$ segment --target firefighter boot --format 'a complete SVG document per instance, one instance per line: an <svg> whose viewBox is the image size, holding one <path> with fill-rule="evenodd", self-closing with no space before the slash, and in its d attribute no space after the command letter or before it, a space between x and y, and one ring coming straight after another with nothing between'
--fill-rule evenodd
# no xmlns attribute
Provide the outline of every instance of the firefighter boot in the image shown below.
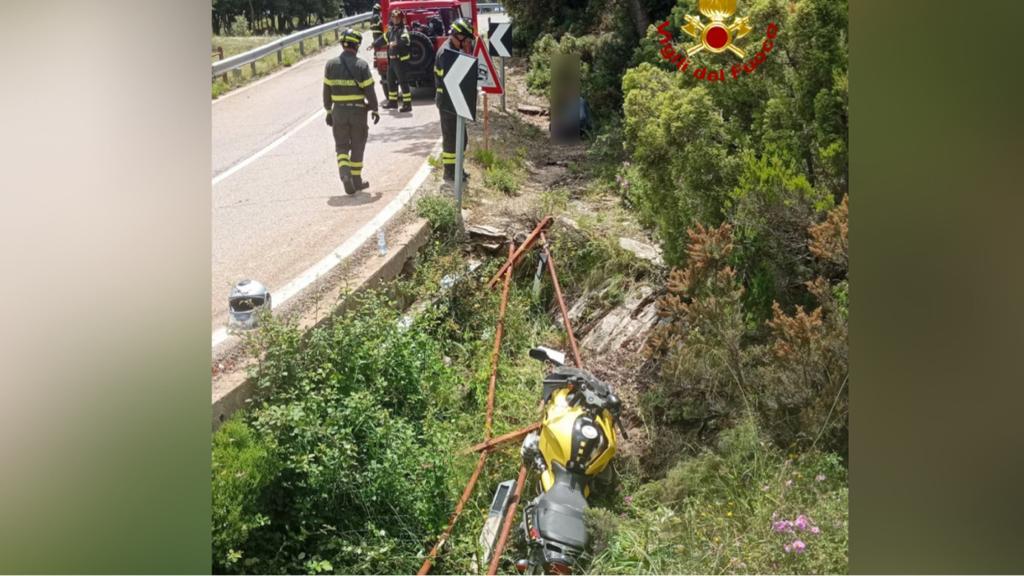
<svg viewBox="0 0 1024 576"><path fill-rule="evenodd" d="M363 181L361 176L352 176L352 191L347 194L353 194L356 192L369 188L370 184L368 181Z"/></svg>
<svg viewBox="0 0 1024 576"><path fill-rule="evenodd" d="M402 95L403 101L402 107L399 112L412 112L412 96L411 92L406 92Z"/></svg>

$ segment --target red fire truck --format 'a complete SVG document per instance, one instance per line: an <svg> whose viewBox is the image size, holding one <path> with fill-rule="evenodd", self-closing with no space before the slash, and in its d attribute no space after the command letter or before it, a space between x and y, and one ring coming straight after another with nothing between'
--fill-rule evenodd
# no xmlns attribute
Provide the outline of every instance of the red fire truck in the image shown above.
<svg viewBox="0 0 1024 576"><path fill-rule="evenodd" d="M433 66L436 52L447 39L447 33L452 22L460 17L471 20L475 29L479 35L477 23L477 0L381 0L381 11L382 27L386 34L391 11L397 9L403 11L411 38L411 48L410 61L406 62L405 75L411 86L433 86L434 78ZM374 64L382 78L386 78L388 63L386 46L375 50Z"/></svg>

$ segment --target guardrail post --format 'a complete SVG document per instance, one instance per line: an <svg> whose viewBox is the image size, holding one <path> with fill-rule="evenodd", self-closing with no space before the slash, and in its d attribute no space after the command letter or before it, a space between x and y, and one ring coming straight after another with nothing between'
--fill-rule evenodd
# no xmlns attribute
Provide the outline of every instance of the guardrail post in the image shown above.
<svg viewBox="0 0 1024 576"><path fill-rule="evenodd" d="M283 50L278 50L276 53L277 57L277 61L279 65L283 65Z"/></svg>
<svg viewBox="0 0 1024 576"><path fill-rule="evenodd" d="M235 79L240 82L242 77L241 68L235 68L233 71Z"/></svg>
<svg viewBox="0 0 1024 576"><path fill-rule="evenodd" d="M340 41L340 32L338 28L335 28L334 31L335 41L336 43Z"/></svg>
<svg viewBox="0 0 1024 576"><path fill-rule="evenodd" d="M323 39L323 35L319 34L317 37L319 50L320 49L322 49L324 45Z"/></svg>
<svg viewBox="0 0 1024 576"><path fill-rule="evenodd" d="M305 57L305 54L304 41L300 40L298 43L300 55Z"/></svg>
<svg viewBox="0 0 1024 576"><path fill-rule="evenodd" d="M224 60L224 52L223 47L218 47L217 51L218 53L218 60ZM222 76L222 80L224 84L229 84L229 77L226 71Z"/></svg>
<svg viewBox="0 0 1024 576"><path fill-rule="evenodd" d="M254 78L257 74L257 72L256 61L254 61L250 63L251 73Z"/></svg>

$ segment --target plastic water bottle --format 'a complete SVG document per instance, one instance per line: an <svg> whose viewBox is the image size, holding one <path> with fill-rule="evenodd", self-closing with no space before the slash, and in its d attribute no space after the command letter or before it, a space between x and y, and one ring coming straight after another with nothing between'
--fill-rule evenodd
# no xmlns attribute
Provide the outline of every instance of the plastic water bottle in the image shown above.
<svg viewBox="0 0 1024 576"><path fill-rule="evenodd" d="M383 229L378 231L377 241L378 251L379 255L384 256L387 252L387 246L385 236Z"/></svg>

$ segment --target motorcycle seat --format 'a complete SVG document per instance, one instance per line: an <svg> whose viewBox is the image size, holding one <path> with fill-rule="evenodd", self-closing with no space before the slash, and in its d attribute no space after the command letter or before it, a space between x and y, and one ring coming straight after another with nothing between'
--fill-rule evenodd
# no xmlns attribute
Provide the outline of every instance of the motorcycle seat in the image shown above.
<svg viewBox="0 0 1024 576"><path fill-rule="evenodd" d="M553 541L582 550L588 541L584 519L584 512L587 507L581 484L568 478L570 474L566 473L557 479L551 488L537 499L536 506L537 527L543 539Z"/></svg>

